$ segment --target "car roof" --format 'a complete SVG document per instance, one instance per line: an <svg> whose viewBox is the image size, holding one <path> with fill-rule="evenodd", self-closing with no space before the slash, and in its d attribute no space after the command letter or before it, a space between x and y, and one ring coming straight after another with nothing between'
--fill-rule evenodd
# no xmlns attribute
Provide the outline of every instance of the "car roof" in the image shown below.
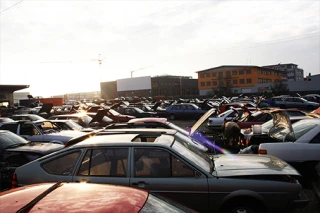
<svg viewBox="0 0 320 213"><path fill-rule="evenodd" d="M33 206L31 210L41 210L45 212L82 212L88 210L91 212L139 212L141 208L145 203L148 197L148 192L143 190L130 187L106 184L82 183L62 183L61 185L46 195ZM9 210L13 212L17 211L55 184L53 183L43 183L41 184L36 184L5 191L0 194L0 199L1 203L0 208L1 213ZM76 205L74 205L76 200Z"/></svg>
<svg viewBox="0 0 320 213"><path fill-rule="evenodd" d="M86 113L74 113L72 114L66 114L56 115L50 116L51 118L56 117L77 117L90 116Z"/></svg>
<svg viewBox="0 0 320 213"><path fill-rule="evenodd" d="M138 145L142 143L147 144L163 144L166 146L170 146L174 140L174 135L179 131L171 129L156 129L138 128L136 129L107 129L99 131L96 135L92 136L89 133L87 138L75 144L73 147L80 147L97 146L119 145L128 145L137 142ZM147 142L142 142L136 139L142 137L158 138L162 136L168 140L155 140Z"/></svg>
<svg viewBox="0 0 320 213"><path fill-rule="evenodd" d="M165 118L159 118L152 117L148 118L137 118L129 120L127 123L161 123L165 124L167 121L167 119Z"/></svg>

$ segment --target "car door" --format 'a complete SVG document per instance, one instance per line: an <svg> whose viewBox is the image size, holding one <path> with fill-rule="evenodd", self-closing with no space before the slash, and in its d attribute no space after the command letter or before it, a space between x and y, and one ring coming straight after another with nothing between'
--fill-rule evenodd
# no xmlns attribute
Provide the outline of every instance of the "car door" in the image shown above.
<svg viewBox="0 0 320 213"><path fill-rule="evenodd" d="M130 185L132 187L148 190L150 191L177 201L194 209L204 211L208 210L209 205L208 200L209 199L207 177L195 169L182 159L176 156L167 149L157 148L141 148L137 147L132 150L132 157Z"/></svg>
<svg viewBox="0 0 320 213"><path fill-rule="evenodd" d="M73 182L84 182L99 183L120 185L129 186L128 159L128 148L109 147L105 148L87 149L86 153L82 159L80 164L77 169L73 178Z"/></svg>

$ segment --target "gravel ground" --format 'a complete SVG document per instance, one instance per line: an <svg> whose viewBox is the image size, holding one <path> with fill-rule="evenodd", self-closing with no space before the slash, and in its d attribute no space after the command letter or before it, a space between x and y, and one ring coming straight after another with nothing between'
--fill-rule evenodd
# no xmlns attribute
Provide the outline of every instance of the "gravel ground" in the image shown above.
<svg viewBox="0 0 320 213"><path fill-rule="evenodd" d="M320 198L316 196L315 192L313 191L312 187L307 186L303 188L303 191L305 195L306 195L309 201L309 203L305 208L301 209L297 209L292 213L320 213ZM193 125L196 121L194 120L173 120L169 122L171 122L185 129L186 128ZM320 163L319 166L320 167ZM319 169L320 172L320 168Z"/></svg>

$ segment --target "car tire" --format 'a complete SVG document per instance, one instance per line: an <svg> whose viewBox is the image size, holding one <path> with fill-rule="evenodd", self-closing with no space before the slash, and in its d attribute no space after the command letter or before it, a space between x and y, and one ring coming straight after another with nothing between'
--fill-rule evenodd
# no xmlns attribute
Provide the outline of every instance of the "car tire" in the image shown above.
<svg viewBox="0 0 320 213"><path fill-rule="evenodd" d="M170 120L175 120L175 118L176 118L174 114L170 114L169 117Z"/></svg>
<svg viewBox="0 0 320 213"><path fill-rule="evenodd" d="M265 210L258 200L251 198L247 198L249 199L244 199L234 200L231 202L226 203L225 210L227 210L222 212L231 213L263 213L267 212Z"/></svg>

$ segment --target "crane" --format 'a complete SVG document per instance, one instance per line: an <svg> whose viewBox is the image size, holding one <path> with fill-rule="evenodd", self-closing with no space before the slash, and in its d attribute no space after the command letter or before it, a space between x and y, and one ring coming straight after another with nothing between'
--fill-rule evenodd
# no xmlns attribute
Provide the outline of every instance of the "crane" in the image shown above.
<svg viewBox="0 0 320 213"><path fill-rule="evenodd" d="M131 73L131 78L133 78L133 72L139 71L153 66L154 65L150 65L150 66L143 67L139 69L135 70L132 70Z"/></svg>

